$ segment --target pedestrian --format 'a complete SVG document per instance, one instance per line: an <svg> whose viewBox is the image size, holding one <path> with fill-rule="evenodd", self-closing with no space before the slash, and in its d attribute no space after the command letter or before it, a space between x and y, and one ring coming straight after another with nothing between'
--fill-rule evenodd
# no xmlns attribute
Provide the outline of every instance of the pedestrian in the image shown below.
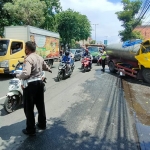
<svg viewBox="0 0 150 150"><path fill-rule="evenodd" d="M106 57L107 56L104 46L102 50L101 61L102 67L101 71L103 71L104 73L105 69Z"/></svg>
<svg viewBox="0 0 150 150"><path fill-rule="evenodd" d="M22 132L27 135L35 135L36 131L34 113L34 105L36 105L38 112L38 120L37 127L44 130L45 128L46 130L46 117L44 99L44 85L42 79L41 81L41 77L42 69L46 71L52 72L45 62L44 61L42 57L35 53L36 49L36 47L34 43L30 41L27 41L25 45L25 49L26 57L23 64L23 69L21 74L15 76L21 80L25 80L27 84L25 88L23 84L23 91L24 107L24 111L26 118L26 129L23 129Z"/></svg>

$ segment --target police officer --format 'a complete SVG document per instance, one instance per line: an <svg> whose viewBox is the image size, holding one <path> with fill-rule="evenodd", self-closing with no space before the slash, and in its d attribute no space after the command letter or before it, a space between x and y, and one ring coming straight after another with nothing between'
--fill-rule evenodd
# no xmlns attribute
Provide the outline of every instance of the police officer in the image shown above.
<svg viewBox="0 0 150 150"><path fill-rule="evenodd" d="M105 71L105 67L106 57L107 56L104 46L103 48L101 58L102 67L101 71L105 72L103 71Z"/></svg>
<svg viewBox="0 0 150 150"><path fill-rule="evenodd" d="M24 61L22 73L18 75L15 76L19 78L19 79L26 80L27 82L27 87L24 87L23 90L24 106L24 110L26 118L26 129L23 129L22 132L27 135L35 135L36 131L34 113L34 104L36 105L38 112L38 122L37 127L44 130L45 128L46 130L46 117L44 99L44 88L43 83L41 79L41 74L42 70L52 72L45 62L44 61L42 57L35 53L36 49L36 48L35 44L30 41L27 41L25 47L25 52L27 56L26 57Z"/></svg>

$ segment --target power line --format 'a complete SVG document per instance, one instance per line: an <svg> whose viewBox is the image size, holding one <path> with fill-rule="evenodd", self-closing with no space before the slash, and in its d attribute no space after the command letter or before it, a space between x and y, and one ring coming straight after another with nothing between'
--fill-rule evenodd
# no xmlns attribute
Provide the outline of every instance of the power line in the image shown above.
<svg viewBox="0 0 150 150"><path fill-rule="evenodd" d="M138 21L136 22L136 24L134 25L133 30L135 29L135 27L137 27L137 26L143 18L145 15L150 7L150 1L146 0L144 5L145 7L143 8L142 12L140 13ZM147 4L147 5L146 4ZM146 6L145 5L146 5ZM144 10L145 10L145 11ZM144 12L143 12L144 11Z"/></svg>

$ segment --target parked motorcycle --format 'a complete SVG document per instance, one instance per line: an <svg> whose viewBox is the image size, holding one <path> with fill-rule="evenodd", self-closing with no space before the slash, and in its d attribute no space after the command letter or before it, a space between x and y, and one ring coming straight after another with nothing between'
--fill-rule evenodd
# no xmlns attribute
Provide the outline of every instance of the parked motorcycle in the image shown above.
<svg viewBox="0 0 150 150"><path fill-rule="evenodd" d="M72 74L75 66L73 65L75 64L71 64L70 70L68 70L68 74L66 74L67 63L61 62L58 67L58 71L57 80L59 81L67 77L70 77Z"/></svg>
<svg viewBox="0 0 150 150"><path fill-rule="evenodd" d="M81 62L82 63L81 68L84 72L89 71L91 70L91 66L90 63L91 59L88 57L84 57Z"/></svg>
<svg viewBox="0 0 150 150"><path fill-rule="evenodd" d="M23 91L21 85L22 80L21 82L21 80L17 78L14 78L10 80L9 83L9 89L8 87L9 92L7 93L6 98L4 103L4 107L7 112L10 113L14 111L22 104L23 104ZM42 71L42 79L44 86L44 91L46 91L46 89L45 85L46 81L45 73L46 72ZM13 74L21 73L22 70L17 70L13 72L15 73Z"/></svg>

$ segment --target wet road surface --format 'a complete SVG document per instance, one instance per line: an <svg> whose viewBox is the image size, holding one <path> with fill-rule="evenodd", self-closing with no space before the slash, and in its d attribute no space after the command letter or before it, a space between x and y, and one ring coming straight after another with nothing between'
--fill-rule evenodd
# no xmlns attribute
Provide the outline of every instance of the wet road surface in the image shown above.
<svg viewBox="0 0 150 150"><path fill-rule="evenodd" d="M25 117L22 108L8 115L4 114L0 117L0 146L2 149L13 150L11 149L26 150L44 150L48 149L53 150L136 150L140 149L138 141L138 133L136 129L135 115L132 113L130 105L126 100L121 79L115 75L111 75L107 69L105 73L100 72L100 66L93 65L92 71L84 73L80 72L79 68L81 63L76 62L76 67L72 76L65 80L58 82L55 79L57 72L57 65L53 70L53 74L47 74L48 82L46 85L47 89L45 96L45 102L47 118L47 129L43 131L38 131L36 137L28 137L24 135L20 132L25 126ZM37 118L37 112L35 111L36 120Z"/></svg>

